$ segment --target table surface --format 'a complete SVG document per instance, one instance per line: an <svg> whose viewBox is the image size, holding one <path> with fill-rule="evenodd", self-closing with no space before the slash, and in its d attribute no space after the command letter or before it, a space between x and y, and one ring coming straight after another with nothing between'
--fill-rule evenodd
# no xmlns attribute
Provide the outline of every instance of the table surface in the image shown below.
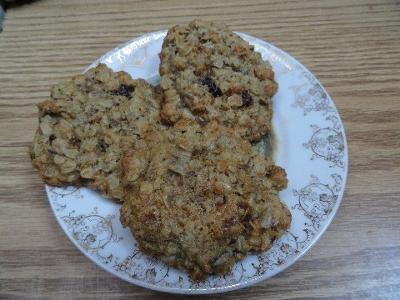
<svg viewBox="0 0 400 300"><path fill-rule="evenodd" d="M348 182L342 205L332 225L314 248L292 267L272 279L255 286L223 295L224 298L244 299L305 298L375 298L394 299L400 296L400 83L400 2L394 0L284 1L245 0L231 1L169 1L43 0L8 10L0 39L0 298L133 298L153 299L174 297L154 292L126 283L100 269L76 249L58 226L47 201L42 182L32 167L27 153L37 122L36 104L49 96L49 86L82 70L95 59L108 50L145 32L167 28L174 24L187 22L195 18L225 22L234 30L242 31L269 41L291 54L309 68L323 84L335 101L345 124L350 152L350 162Z"/></svg>

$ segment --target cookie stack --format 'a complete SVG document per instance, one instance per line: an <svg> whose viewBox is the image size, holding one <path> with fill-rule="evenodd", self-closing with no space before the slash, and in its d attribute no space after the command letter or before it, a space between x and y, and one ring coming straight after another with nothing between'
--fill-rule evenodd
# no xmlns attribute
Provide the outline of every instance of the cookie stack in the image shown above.
<svg viewBox="0 0 400 300"><path fill-rule="evenodd" d="M290 212L279 199L278 192L287 186L286 172L274 164L270 157L261 156L254 143L271 134L272 98L277 89L272 69L250 45L223 25L194 21L187 25L172 27L165 38L160 55L160 87L154 87L141 80L133 80L124 72L114 73L103 64L52 88L51 99L39 104L39 125L31 149L32 162L46 183L55 186L74 185L91 187L105 196L122 202L121 223L130 228L142 251L159 258L168 264L188 271L193 280L200 280L211 274L228 273L234 263L253 251L262 251L270 248L273 241L287 230L291 220Z"/></svg>

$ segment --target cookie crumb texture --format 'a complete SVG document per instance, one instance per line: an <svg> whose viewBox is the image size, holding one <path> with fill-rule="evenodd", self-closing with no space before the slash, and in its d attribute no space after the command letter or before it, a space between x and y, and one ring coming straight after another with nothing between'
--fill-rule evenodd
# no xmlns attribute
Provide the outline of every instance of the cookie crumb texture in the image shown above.
<svg viewBox="0 0 400 300"><path fill-rule="evenodd" d="M234 129L241 137L251 141L257 141L271 130L272 106L271 97L277 92L277 84L274 80L274 74L269 63L262 60L261 55L254 51L254 47L232 32L226 26L194 20L187 25L178 25L171 28L164 40L160 56L161 87L164 93L161 114L162 120L167 123L173 124L183 117L195 118L199 123L204 124L212 120L216 120L223 125Z"/></svg>
<svg viewBox="0 0 400 300"><path fill-rule="evenodd" d="M159 125L159 96L152 86L140 79L134 80L125 72L114 72L103 64L99 64L96 68L88 70L85 74L75 76L70 80L54 86L51 91L51 99L38 104L39 114L39 127L36 133L30 151L33 165L47 184L55 186L73 185L88 186L100 192L107 197L115 199L122 199L122 187L120 183L121 170L120 163L122 153L148 132Z"/></svg>
<svg viewBox="0 0 400 300"><path fill-rule="evenodd" d="M286 206L279 201L278 192L286 187L287 183L285 171L257 153L248 141L242 139L234 130L222 127L213 121L202 127L193 120L181 119L168 131L160 131L147 135L143 141L126 153L123 160L123 179L125 191L125 200L121 209L121 221L124 226L130 227L143 252L158 257L169 265L188 271L192 279L201 280L212 274L222 274L229 272L235 262L243 258L251 251L263 251L271 247L273 241L284 233L290 224L291 216Z"/></svg>

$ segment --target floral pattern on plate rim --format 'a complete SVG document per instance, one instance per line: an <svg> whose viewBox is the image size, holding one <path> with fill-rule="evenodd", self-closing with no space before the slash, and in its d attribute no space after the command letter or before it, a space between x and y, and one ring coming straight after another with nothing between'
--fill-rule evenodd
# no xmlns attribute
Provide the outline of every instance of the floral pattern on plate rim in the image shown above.
<svg viewBox="0 0 400 300"><path fill-rule="evenodd" d="M315 243L331 222L339 206L344 190L347 173L348 156L344 129L332 100L317 79L303 66L293 58L281 50L263 41L245 34L239 34L245 39L255 46L255 50L260 52L263 58L271 62L281 89L285 90L285 95L277 96L284 99L287 106L283 108L297 118L305 132L303 141L295 146L302 150L302 159L307 162L309 168L307 176L291 179L289 173L289 187L280 195L292 212L293 222L288 232L274 243L269 251L250 255L235 265L231 272L223 276L210 276L206 281L194 282L184 272L171 268L159 261L140 252L130 232L122 227L119 221L119 205L103 198L97 194L85 188L68 187L64 188L46 187L50 203L57 220L69 238L86 256L109 272L129 282L155 290L175 293L198 294L222 292L248 286L266 279L282 271L296 261ZM158 53L166 31L161 31L147 34L112 50L93 63L89 68L100 62L105 63L115 70L125 70L135 77L143 77L153 84L157 82Z"/></svg>

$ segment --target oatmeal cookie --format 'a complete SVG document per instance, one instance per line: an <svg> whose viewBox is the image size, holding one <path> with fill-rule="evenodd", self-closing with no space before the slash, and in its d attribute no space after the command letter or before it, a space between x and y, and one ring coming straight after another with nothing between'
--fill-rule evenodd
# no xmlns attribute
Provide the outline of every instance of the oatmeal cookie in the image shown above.
<svg viewBox="0 0 400 300"><path fill-rule="evenodd" d="M30 151L33 165L47 184L58 186L69 184L87 186L97 190L107 197L121 200L122 190L120 183L120 159L123 151L140 139L149 131L159 127L159 93L150 85L143 80L134 80L125 72L114 72L105 65L101 64L95 68L88 71L84 74L75 76L70 80L54 86L51 91L51 99L38 104L39 114L39 127L35 135Z"/></svg>
<svg viewBox="0 0 400 300"><path fill-rule="evenodd" d="M271 130L272 104L271 98L277 90L277 84L274 80L274 73L269 63L264 61L259 53L254 51L254 47L232 32L225 26L195 20L187 25L175 26L170 29L164 40L160 56L161 63L160 65L161 87L164 93L162 104L161 115L163 121L170 124L177 122L182 117L191 117L204 124L212 120L218 120L223 125L234 129L242 137L250 141L257 141Z"/></svg>
<svg viewBox="0 0 400 300"><path fill-rule="evenodd" d="M223 274L230 270L235 261L243 258L249 251L262 251L270 248L273 241L284 233L291 221L291 215L286 206L279 201L278 192L286 187L287 181L285 171L257 153L248 141L244 140L231 129L223 127L213 121L202 127L192 120L181 119L169 131L158 131L148 135L125 154L122 163L123 173L124 201L121 211L121 221L124 226L130 227L142 251L159 258L168 264L187 271L194 280L204 279L208 274Z"/></svg>

